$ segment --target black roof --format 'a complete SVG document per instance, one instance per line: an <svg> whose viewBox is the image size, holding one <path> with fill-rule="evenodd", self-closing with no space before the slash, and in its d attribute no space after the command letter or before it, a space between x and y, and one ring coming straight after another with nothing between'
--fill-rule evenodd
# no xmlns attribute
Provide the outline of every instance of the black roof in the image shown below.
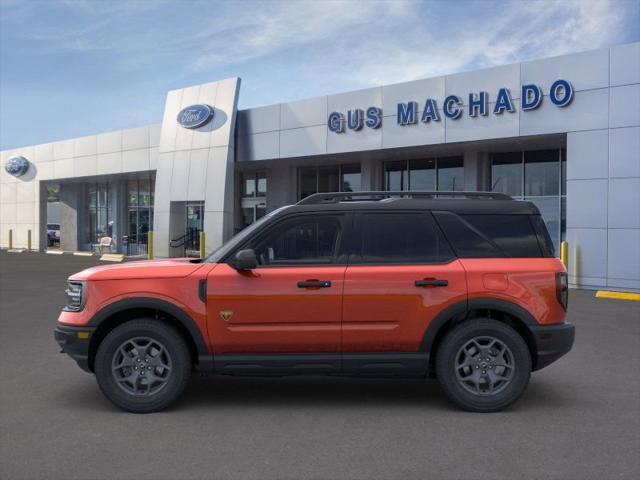
<svg viewBox="0 0 640 480"><path fill-rule="evenodd" d="M463 214L539 214L537 207L531 202L514 200L505 194L486 192L446 192L404 191L400 192L376 191L374 192L347 192L314 194L287 208L285 212L342 211L418 210L435 211L448 211Z"/></svg>

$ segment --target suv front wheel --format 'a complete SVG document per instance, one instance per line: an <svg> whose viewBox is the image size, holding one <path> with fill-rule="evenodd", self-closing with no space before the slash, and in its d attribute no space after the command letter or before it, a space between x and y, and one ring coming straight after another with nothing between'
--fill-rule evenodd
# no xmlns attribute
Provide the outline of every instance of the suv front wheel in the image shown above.
<svg viewBox="0 0 640 480"><path fill-rule="evenodd" d="M505 324L495 320L482 318L465 321L448 332L437 350L436 363L436 371L437 377L449 399L465 410L480 412L490 412L502 410L517 400L527 387L531 370L531 357L528 347L517 331Z"/></svg>
<svg viewBox="0 0 640 480"><path fill-rule="evenodd" d="M115 327L103 340L98 347L95 360L95 373L100 389L112 403L124 410L136 413L149 413L164 409L176 400L185 388L190 378L192 366L188 346L180 333L169 325L153 319L136 319Z"/></svg>

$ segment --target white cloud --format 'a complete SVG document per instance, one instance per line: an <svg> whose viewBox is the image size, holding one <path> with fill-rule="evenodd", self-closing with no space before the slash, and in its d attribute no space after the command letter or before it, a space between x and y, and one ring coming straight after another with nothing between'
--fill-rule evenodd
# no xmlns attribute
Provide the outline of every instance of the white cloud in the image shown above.
<svg viewBox="0 0 640 480"><path fill-rule="evenodd" d="M435 36L428 27L434 22L418 22L410 26L411 36L394 40L387 38L363 45L350 55L362 85L383 84L448 74L466 70L513 63L525 60L559 55L606 46L613 42L623 19L624 12L619 3L603 0L557 0L544 2L523 2L519 4L521 8L506 8L497 14L474 20L456 22L455 28L447 28L449 34L441 31ZM420 29L420 23L427 25Z"/></svg>

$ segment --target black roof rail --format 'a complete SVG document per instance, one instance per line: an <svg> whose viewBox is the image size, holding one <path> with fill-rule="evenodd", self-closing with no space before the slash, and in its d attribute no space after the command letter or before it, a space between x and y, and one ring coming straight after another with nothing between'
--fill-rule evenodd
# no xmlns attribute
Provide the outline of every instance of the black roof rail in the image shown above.
<svg viewBox="0 0 640 480"><path fill-rule="evenodd" d="M488 192L458 191L361 191L359 192L340 192L318 193L310 195L299 201L297 205L329 204L344 201L357 201L360 199L363 201L369 200L376 201L387 198L394 197L419 198L458 197L472 199L514 200L510 196L502 193Z"/></svg>

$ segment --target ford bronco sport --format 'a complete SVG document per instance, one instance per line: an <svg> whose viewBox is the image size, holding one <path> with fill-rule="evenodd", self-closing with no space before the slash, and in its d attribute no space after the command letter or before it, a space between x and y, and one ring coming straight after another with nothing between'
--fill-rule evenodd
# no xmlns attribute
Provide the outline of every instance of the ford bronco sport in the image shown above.
<svg viewBox="0 0 640 480"><path fill-rule="evenodd" d="M461 408L479 412L497 411L510 405L525 391L531 372L543 368L570 350L574 339L574 325L565 322L568 294L567 276L563 265L554 255L554 248L539 212L533 204L494 193L458 192L364 192L314 194L294 205L278 209L242 231L204 260L168 259L89 268L68 278L67 302L55 329L55 340L84 370L95 373L100 390L117 406L130 412L157 412L175 401L188 383L192 370L227 375L276 376L310 374L353 376L437 377L448 397Z"/></svg>

